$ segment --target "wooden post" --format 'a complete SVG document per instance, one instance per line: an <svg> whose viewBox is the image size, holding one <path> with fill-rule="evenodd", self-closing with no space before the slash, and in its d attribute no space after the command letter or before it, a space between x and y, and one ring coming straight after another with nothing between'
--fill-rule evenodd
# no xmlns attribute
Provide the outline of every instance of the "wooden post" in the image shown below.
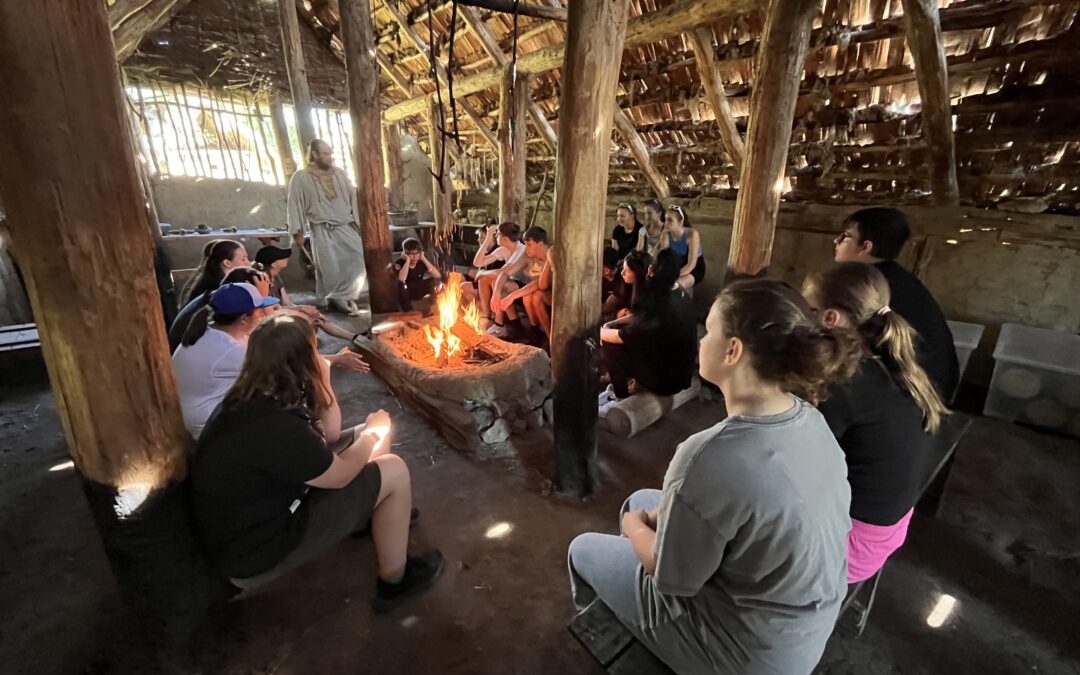
<svg viewBox="0 0 1080 675"><path fill-rule="evenodd" d="M629 0L594 0L570 3L566 58L562 72L563 82L560 115L560 140L557 153L555 203L555 272L553 293L552 360L554 387L554 434L558 465L558 487L563 493L584 496L592 492L597 480L596 453L597 393L599 389L597 359L601 313L601 266L605 237L605 213L611 132L617 84L627 22Z"/></svg>
<svg viewBox="0 0 1080 675"><path fill-rule="evenodd" d="M524 2L518 3L513 0L459 0L459 4L482 8L498 12L511 14L516 11L519 15L541 19L565 22L568 16L567 10L560 7L546 6L534 4L528 4Z"/></svg>
<svg viewBox="0 0 1080 675"><path fill-rule="evenodd" d="M741 170L745 153L743 141L736 126L735 119L727 100L716 55L712 45L711 31L705 28L699 28L687 33L695 58L699 75L706 92L707 97L716 119L722 142L737 172Z"/></svg>
<svg viewBox="0 0 1080 675"><path fill-rule="evenodd" d="M767 267L770 261L792 130L796 102L807 51L813 13L820 3L816 0L787 0L770 4L762 36L750 108L750 118L746 141L746 154L742 168L728 265L736 272L754 274Z"/></svg>
<svg viewBox="0 0 1080 675"><path fill-rule="evenodd" d="M903 6L908 46L912 54L921 100L922 133L928 145L931 162L931 185L934 202L940 206L959 204L959 190L956 166L956 149L953 131L947 63L942 41L938 4L936 0L903 0Z"/></svg>
<svg viewBox="0 0 1080 675"><path fill-rule="evenodd" d="M81 476L90 507L121 592L136 614L132 624L150 631L150 636L165 639L201 620L209 604L209 583L201 571L180 482L185 475L188 437L183 425L152 261L153 250L132 153L128 119L104 2L19 2L0 2L0 90L19 104L0 106L0 194L8 211L7 232L24 275L68 448Z"/></svg>
<svg viewBox="0 0 1080 675"><path fill-rule="evenodd" d="M353 158L357 182L358 218L362 236L365 262L368 275L372 311L378 313L390 312L397 309L397 280L386 270L391 262L392 239L390 235L384 174L379 89L379 70L374 58L376 47L369 0L341 0L340 7L349 91L350 113L353 131Z"/></svg>
<svg viewBox="0 0 1080 675"><path fill-rule="evenodd" d="M389 211L401 211L405 208L404 199L403 165L401 157L401 138L400 127L398 123L383 124L383 147L385 166L385 182Z"/></svg>
<svg viewBox="0 0 1080 675"><path fill-rule="evenodd" d="M311 141L317 137L312 116L312 108L311 97L303 51L299 22L294 0L278 0L280 23L286 70L290 84L300 143L304 153Z"/></svg>
<svg viewBox="0 0 1080 675"><path fill-rule="evenodd" d="M524 226L526 199L526 106L528 99L528 76L515 78L511 66L506 67L500 99L499 141L500 145L499 162L500 175L499 192L499 222L512 222Z"/></svg>
<svg viewBox="0 0 1080 675"><path fill-rule="evenodd" d="M283 104L280 100L274 99L270 105L272 130L275 141L285 172L284 178L286 183L297 170L297 165L288 133Z"/></svg>
<svg viewBox="0 0 1080 675"><path fill-rule="evenodd" d="M643 139L637 131L633 122L623 110L616 105L614 107L613 118L615 126L628 145L632 155L660 200L670 197L670 189L666 179L662 172L658 170L652 161L647 147Z"/></svg>
<svg viewBox="0 0 1080 675"><path fill-rule="evenodd" d="M440 113L436 96L430 96L427 118L429 123L429 147L430 153L433 191L432 204L433 208L436 234L435 238L437 245L441 245L447 238L453 225L451 205L451 182L449 176L450 162L446 161L445 165L441 167L442 150L444 143L442 132L439 127L440 121Z"/></svg>

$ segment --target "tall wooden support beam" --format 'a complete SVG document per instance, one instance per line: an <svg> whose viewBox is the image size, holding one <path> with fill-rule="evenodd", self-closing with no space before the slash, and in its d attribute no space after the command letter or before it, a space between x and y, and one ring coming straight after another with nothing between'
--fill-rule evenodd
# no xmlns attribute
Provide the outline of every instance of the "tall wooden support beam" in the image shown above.
<svg viewBox="0 0 1080 675"><path fill-rule="evenodd" d="M316 134L312 112L311 96L303 50L298 15L294 0L278 0L279 16L286 70L289 80L300 143L304 153L310 142L316 138Z"/></svg>
<svg viewBox="0 0 1080 675"><path fill-rule="evenodd" d="M922 129L929 148L931 163L931 185L934 202L939 205L955 205L959 203L959 191L956 166L956 146L953 131L947 63L942 41L940 20L937 0L903 0L904 15L908 47L912 53L921 100Z"/></svg>
<svg viewBox="0 0 1080 675"><path fill-rule="evenodd" d="M736 125L734 116L728 103L718 62L712 43L711 31L704 28L699 28L687 33L695 58L699 75L706 92L707 99L714 113L719 130L721 139L729 157L737 170L742 168L745 151L744 144Z"/></svg>
<svg viewBox="0 0 1080 675"><path fill-rule="evenodd" d="M525 2L518 3L513 0L459 0L459 4L486 9L498 12L512 14L516 11L519 15L548 20L566 22L568 14L561 6L529 4Z"/></svg>
<svg viewBox="0 0 1080 675"><path fill-rule="evenodd" d="M271 125L276 146L283 163L286 183L297 170L297 164L288 131L283 104L280 100L274 99L270 105L270 113Z"/></svg>
<svg viewBox="0 0 1080 675"><path fill-rule="evenodd" d="M560 114L560 140L556 165L554 258L556 265L553 293L552 360L554 387L554 435L558 464L558 485L561 492L582 496L591 493L597 481L596 452L598 410L595 397L599 388L597 362L601 313L601 267L605 236L605 213L611 133L617 83L627 24L629 0L594 0L570 3L566 57L562 72L563 84Z"/></svg>
<svg viewBox="0 0 1080 675"><path fill-rule="evenodd" d="M820 4L819 0L787 0L770 4L762 36L751 103L745 158L741 172L728 265L739 273L756 273L769 266L793 125L795 108L815 10Z"/></svg>
<svg viewBox="0 0 1080 675"><path fill-rule="evenodd" d="M485 50L497 66L505 67L510 61L503 52L495 36L474 7L463 6L458 8L467 24L481 43ZM535 127L544 141L553 152L557 149L557 135L540 106L528 95L528 111Z"/></svg>
<svg viewBox="0 0 1080 675"><path fill-rule="evenodd" d="M614 124L619 133L627 143L633 157L659 199L665 199L670 197L670 188L662 172L658 170L652 161L648 148L644 140L637 131L633 122L625 112L616 105L613 114Z"/></svg>
<svg viewBox="0 0 1080 675"><path fill-rule="evenodd" d="M147 35L161 28L178 12L191 2L191 0L121 0L108 9L109 20L116 52L116 59L121 63L132 54Z"/></svg>
<svg viewBox="0 0 1080 675"><path fill-rule="evenodd" d="M430 55L430 47L418 34L408 20L392 2L384 3L384 8L390 12L401 29L421 54ZM499 142L495 135L483 120L481 116L469 102L462 95L457 98L457 107L461 109L480 132L492 148L498 150ZM442 86L449 81L448 69L437 59L434 64L436 73L437 85Z"/></svg>
<svg viewBox="0 0 1080 675"><path fill-rule="evenodd" d="M135 622L159 638L206 612L207 581L200 577L184 492L177 487L185 474L187 434L184 430L153 267L153 243L147 227L114 48L103 2L22 2L0 1L0 87L10 102L0 107L0 194L7 211L7 232L21 267L40 334L42 349L67 442L122 596L136 613Z"/></svg>
<svg viewBox="0 0 1080 675"><path fill-rule="evenodd" d="M398 307L396 279L386 271L391 262L392 242L389 226L386 190L384 180L381 110L379 98L379 70L374 57L377 48L369 0L340 0L341 29L344 45L353 137L353 160L356 171L358 214L369 285L372 311L377 313L392 312Z"/></svg>
<svg viewBox="0 0 1080 675"><path fill-rule="evenodd" d="M436 96L430 96L427 117L429 124L429 144L433 190L432 201L437 243L444 241L449 234L453 224L451 204L451 182L449 176L449 160L442 166L442 157L444 141L440 127L440 112Z"/></svg>
<svg viewBox="0 0 1080 675"><path fill-rule="evenodd" d="M404 200L403 165L401 157L401 138L400 127L398 123L383 124L382 131L383 150L385 167L385 182L389 211L399 211L405 208Z"/></svg>
<svg viewBox="0 0 1080 675"><path fill-rule="evenodd" d="M524 226L526 210L526 111L528 96L528 76L514 78L513 68L507 65L501 91L499 133L500 151L499 222L514 222Z"/></svg>
<svg viewBox="0 0 1080 675"><path fill-rule="evenodd" d="M661 9L629 20L625 33L625 49L646 45L675 36L701 25L735 17L760 8L761 0L677 0ZM519 74L535 75L562 67L567 51L568 41L522 55L517 60ZM474 75L455 80L455 96L461 97L498 86L502 75L502 68L496 65ZM392 121L423 113L427 105L425 95L390 106L384 113L385 119ZM616 64L621 63L621 55L616 55Z"/></svg>

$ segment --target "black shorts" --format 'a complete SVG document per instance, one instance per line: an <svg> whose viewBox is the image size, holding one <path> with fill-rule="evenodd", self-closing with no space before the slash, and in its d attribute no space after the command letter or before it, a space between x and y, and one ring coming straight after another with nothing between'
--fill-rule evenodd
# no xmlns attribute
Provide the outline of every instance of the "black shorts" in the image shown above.
<svg viewBox="0 0 1080 675"><path fill-rule="evenodd" d="M706 265L704 257L700 256L697 264L691 274L694 280L695 286L700 284L705 277L706 269Z"/></svg>
<svg viewBox="0 0 1080 675"><path fill-rule="evenodd" d="M377 463L370 461L346 487L339 489L327 489L311 488L302 501L302 508L307 509L307 522L301 542L270 570L254 577L243 579L233 579L233 583L242 588L251 588L265 583L327 552L349 535L366 526L372 517L381 487L381 472Z"/></svg>

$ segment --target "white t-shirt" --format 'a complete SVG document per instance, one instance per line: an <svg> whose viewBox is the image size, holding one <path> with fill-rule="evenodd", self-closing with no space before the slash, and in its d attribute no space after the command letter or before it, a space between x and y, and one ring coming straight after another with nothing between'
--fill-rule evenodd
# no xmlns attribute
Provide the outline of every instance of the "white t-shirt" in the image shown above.
<svg viewBox="0 0 1080 675"><path fill-rule="evenodd" d="M172 358L173 365L177 381L185 426L194 438L198 438L209 417L239 376L246 354L246 341L238 341L223 331L211 327L194 345L178 347Z"/></svg>

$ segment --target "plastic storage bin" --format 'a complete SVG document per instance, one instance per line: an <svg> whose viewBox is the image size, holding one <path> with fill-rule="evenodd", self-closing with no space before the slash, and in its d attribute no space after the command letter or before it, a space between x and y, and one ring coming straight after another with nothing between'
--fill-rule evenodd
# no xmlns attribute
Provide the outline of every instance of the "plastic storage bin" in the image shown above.
<svg viewBox="0 0 1080 675"><path fill-rule="evenodd" d="M985 415L1009 421L1021 422L1080 436L1080 336L1006 323L1002 328L994 353L995 366L988 396L984 408Z"/></svg>
<svg viewBox="0 0 1080 675"><path fill-rule="evenodd" d="M947 322L953 337L959 363L959 380L963 378L971 354L978 346L985 329L983 325L949 320Z"/></svg>

